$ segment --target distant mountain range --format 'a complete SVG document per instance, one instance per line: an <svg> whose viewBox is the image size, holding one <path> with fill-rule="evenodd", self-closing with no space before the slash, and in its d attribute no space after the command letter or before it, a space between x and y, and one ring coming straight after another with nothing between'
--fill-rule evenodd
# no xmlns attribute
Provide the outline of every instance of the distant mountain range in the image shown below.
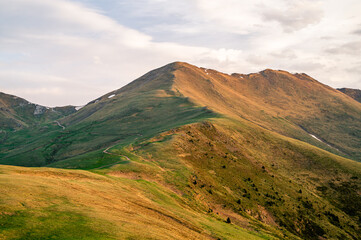
<svg viewBox="0 0 361 240"><path fill-rule="evenodd" d="M78 193L75 187L67 197L74 206L69 208L73 215L76 208L93 223L99 221L109 223L115 219L124 222L115 225L122 231L118 232L112 228L100 230L122 240L121 232L130 237L143 238L137 231L164 231L170 234L177 232L175 239L255 239L262 238L297 239L361 239L361 198L360 194L361 184L361 91L354 89L334 89L319 82L305 74L292 74L285 71L268 69L258 73L229 75L211 69L201 68L182 62L175 62L149 72L124 87L106 94L90 102L80 109L73 106L50 108L30 103L18 97L0 93L0 164L30 167L47 167L90 170L83 177L101 186L103 181L118 187L132 189L140 194L126 204L134 212L137 201L148 201L151 209L146 213L152 218L161 211L163 215L157 228L149 221L147 230L136 216L130 216L130 220L102 215L99 207L84 202L81 208L73 207L81 201L75 197ZM26 172L25 176L37 176L29 188L39 192L39 186L51 188L43 178L58 179L48 182L54 185L61 184L55 181L68 181L67 175L78 184L81 179L74 170L34 170L30 168L9 168L4 166L0 171L6 172L7 180L14 178L20 186L23 180L18 179L16 174ZM170 219L181 225L179 229L186 227L184 236L165 224ZM124 199L111 191L110 187L100 195L110 199ZM49 214L50 204L44 200L43 214ZM15 211L8 202L0 205L9 212ZM84 187L85 191L100 191L89 185ZM31 215L31 207L22 210L27 217ZM51 199L55 196L45 191L44 199ZM91 209L96 213L90 217L85 208ZM101 231L90 224L90 231ZM8 198L15 200L14 196L6 193ZM1 225L0 213L0 229L9 229ZM122 211L118 209L114 212L121 215ZM178 209L188 209L183 214ZM9 232L3 236L10 238Z"/></svg>
<svg viewBox="0 0 361 240"><path fill-rule="evenodd" d="M0 92L0 129L5 130L13 129L12 130L25 128L27 127L61 118L70 114L76 112L76 107L72 106L59 107L51 108L32 103L22 98L4 93Z"/></svg>

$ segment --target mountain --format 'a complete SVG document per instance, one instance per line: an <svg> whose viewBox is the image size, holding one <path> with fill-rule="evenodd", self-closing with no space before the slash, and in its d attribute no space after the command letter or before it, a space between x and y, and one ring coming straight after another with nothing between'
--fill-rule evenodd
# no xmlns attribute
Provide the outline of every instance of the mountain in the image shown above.
<svg viewBox="0 0 361 240"><path fill-rule="evenodd" d="M342 92L359 102L361 102L361 90L357 89L345 88L338 88L340 89L336 89Z"/></svg>
<svg viewBox="0 0 361 240"><path fill-rule="evenodd" d="M61 239L69 238L69 231L84 239L111 238L201 239L360 239L361 169L360 157L361 131L361 104L337 90L322 84L305 74L292 74L285 71L267 70L252 74L226 74L210 69L200 68L186 63L176 62L149 72L126 86L93 100L78 111L53 121L45 121L40 124L8 132L0 147L0 164L51 167L47 168L0 167L0 190L7 200L0 203L0 228L6 231L3 238L25 238L34 234L33 238L44 236ZM34 208L35 202L40 202L42 207ZM71 216L72 222L62 216ZM30 222L25 227L21 222Z"/></svg>
<svg viewBox="0 0 361 240"><path fill-rule="evenodd" d="M60 118L73 113L76 112L75 107L71 106L59 107L51 108L31 103L24 99L20 98L16 96L10 95L0 92L0 128L2 131L19 129L32 126L35 124L43 123L49 121L53 121Z"/></svg>
<svg viewBox="0 0 361 240"><path fill-rule="evenodd" d="M246 119L269 130L278 132L283 135L305 141L340 155L350 157L357 160L361 160L360 144L361 128L360 122L361 118L361 104L351 100L336 90L320 83L305 74L293 74L283 71L266 70L259 73L246 75L238 74L227 75L213 70L196 68L185 65L175 72L176 78L174 86L174 90L189 98L200 105L205 106L219 113L238 119Z"/></svg>

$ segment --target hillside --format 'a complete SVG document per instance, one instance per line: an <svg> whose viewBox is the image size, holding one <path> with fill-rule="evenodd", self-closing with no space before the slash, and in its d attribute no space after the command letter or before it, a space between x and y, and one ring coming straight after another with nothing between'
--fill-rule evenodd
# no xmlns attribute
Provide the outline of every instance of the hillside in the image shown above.
<svg viewBox="0 0 361 240"><path fill-rule="evenodd" d="M245 75L236 74L228 75L212 70L203 69L184 63L177 62L152 71L120 89L116 90L90 102L77 112L58 121L67 128L63 130L54 123L38 128L25 130L9 136L0 152L4 159L1 163L28 166L38 166L76 156L106 147L116 142L122 142L126 145L137 139L149 137L166 130L203 119L222 115L237 119L245 119L264 128L311 144L339 155L357 160L361 159L361 125L361 105L338 91L322 84L304 74L292 74L282 71L266 70L260 73ZM30 159L35 155L36 161L23 161L25 155ZM19 142L28 143L18 148L14 148Z"/></svg>
<svg viewBox="0 0 361 240"><path fill-rule="evenodd" d="M359 205L361 204L360 187L361 164L350 160L339 157L302 142L280 136L244 122L241 123L223 119L216 119L209 122L203 122L182 127L160 135L150 140L131 147L127 150L143 159L158 164L161 168L166 170L164 181L174 185L191 199L196 199L212 212L231 218L232 222L240 224L242 217L249 219L256 219L272 226L289 231L285 236L297 235L304 239L317 239L319 235L329 239L357 239L360 233L360 225L358 220L361 216ZM111 168L109 172L129 172L126 166L118 165Z"/></svg>
<svg viewBox="0 0 361 240"><path fill-rule="evenodd" d="M206 118L215 117L217 114L204 107L197 106L184 97L178 96L171 91L174 65L168 65L162 68L152 71L126 86L120 89L107 94L91 102L75 113L65 118L57 120L66 128L64 129L53 122L36 128L29 128L9 134L0 151L0 163L5 164L28 166L42 166L57 161L88 154L99 156L106 147L119 142L125 145L132 143L137 139L148 138L178 126L198 121ZM100 163L90 167L99 167L104 163Z"/></svg>
<svg viewBox="0 0 361 240"><path fill-rule="evenodd" d="M357 160L361 160L361 124L361 104L351 99L334 89L322 84L305 74L291 74L285 71L265 70L259 73L245 75L241 74L227 75L214 70L198 68L187 64L181 64L175 72L175 79L173 89L200 105L205 106L216 112L238 119L246 119L269 130L310 143L339 155L350 157Z"/></svg>
<svg viewBox="0 0 361 240"><path fill-rule="evenodd" d="M11 95L0 92L0 131L6 131L17 130L23 128L29 127L34 125L55 120L76 112L75 107L71 106L59 107L51 108L31 103L24 99Z"/></svg>
<svg viewBox="0 0 361 240"><path fill-rule="evenodd" d="M0 239L7 239L214 239L218 238L227 239L266 239L270 236L263 232L251 232L251 229L246 230L235 225L227 224L222 218L198 211L187 206L182 199L164 187L150 182L111 176L105 176L85 171L65 170L44 168L40 169L0 166L0 192L2 199L0 206Z"/></svg>
<svg viewBox="0 0 361 240"><path fill-rule="evenodd" d="M345 88L338 88L340 89L336 89L342 92L359 102L361 102L361 90L357 89Z"/></svg>
<svg viewBox="0 0 361 240"><path fill-rule="evenodd" d="M95 99L78 111L53 121L48 120L7 133L0 147L0 163L10 165L52 167L48 168L27 168L4 166L0 168L0 183L7 200L0 203L0 228L5 239L21 239L28 236L35 238L47 233L45 226L51 224L50 238L69 239L69 231L84 239L133 239L300 239L360 239L361 199L361 163L349 159L361 160L361 104L348 96L319 82L304 74L291 74L285 71L268 70L252 74L226 74L184 63L176 62L149 72L126 86ZM24 231L20 234L18 230L23 222L29 222ZM66 214L77 222L67 222L61 219ZM34 201L41 201L41 208L35 208ZM23 192L22 183L29 189Z"/></svg>

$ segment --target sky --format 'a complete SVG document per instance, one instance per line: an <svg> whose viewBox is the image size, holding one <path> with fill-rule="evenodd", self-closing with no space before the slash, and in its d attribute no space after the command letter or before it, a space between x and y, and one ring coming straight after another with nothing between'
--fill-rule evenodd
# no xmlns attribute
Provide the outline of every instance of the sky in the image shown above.
<svg viewBox="0 0 361 240"><path fill-rule="evenodd" d="M248 73L257 72L268 68L285 70L291 72L304 72L323 83L333 87L347 87L361 89L361 0L355 0L216 0L27 0L0 0L0 91L22 97L32 102L47 106L82 105L106 93L121 87L151 70L175 61L184 61L200 67L210 68L227 73Z"/></svg>

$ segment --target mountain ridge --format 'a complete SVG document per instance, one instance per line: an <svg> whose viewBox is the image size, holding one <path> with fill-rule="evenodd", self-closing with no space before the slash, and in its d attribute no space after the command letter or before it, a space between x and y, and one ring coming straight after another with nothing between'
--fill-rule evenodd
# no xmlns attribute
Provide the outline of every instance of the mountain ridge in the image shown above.
<svg viewBox="0 0 361 240"><path fill-rule="evenodd" d="M361 211L358 207L361 203L361 164L359 158L361 104L342 93L318 82L305 74L292 74L285 71L267 70L252 74L227 74L179 62L175 62L149 72L124 87L106 94L90 102L78 111L52 122L47 121L7 133L0 146L0 164L38 167L44 166L49 168L34 168L2 167L0 175L0 190L8 188L7 183L15 180L13 191L5 191L8 202L0 204L0 211L5 208L6 214L0 214L0 228L19 229L16 225L9 226L5 224L9 217L15 221L30 220L41 226L36 232L48 234L39 219L28 217L34 214L47 216L46 221L62 223L58 236L66 238L70 227L62 219L51 214L54 207L61 216L62 207L57 207L58 198L64 198L69 203L63 206L70 215L79 211L89 224L77 223L79 227L97 233L102 232L120 240L126 236L143 239L145 235L137 235L140 228L147 226L154 236L176 236L177 240L195 236L211 239L321 239L359 239ZM31 191L43 192L40 199L44 207L36 211L31 208L18 208L9 203L19 201L21 183L26 181L27 176L33 176L28 187ZM113 221L121 229L121 233L111 228L97 228L89 223ZM73 187L54 196L53 187L59 185L64 189L63 180ZM146 224L134 213L141 209L143 216L152 220ZM169 226L169 220L179 225L185 235ZM100 206L85 200L99 195L102 199L94 199ZM24 225L24 232L34 232L32 226ZM110 204L119 202L122 209ZM149 203L141 206L137 205L139 201ZM109 209L117 216L108 216ZM127 207L127 219L122 218ZM132 189L136 191L135 197L130 194ZM78 230L72 230L80 235L85 234ZM154 226L154 219L160 219Z"/></svg>
<svg viewBox="0 0 361 240"><path fill-rule="evenodd" d="M108 116L113 115L126 105L135 115L141 108L134 107L141 103L131 100L142 94L146 95L145 99L157 99L163 101L178 98L182 101L189 101L195 106L202 106L205 110L239 119L245 119L268 130L275 131L283 135L305 141L339 155L361 160L360 144L358 138L361 131L359 126L361 106L358 102L351 100L342 93L328 86L323 84L303 73L292 74L286 71L266 69L258 73L242 74L234 73L230 75L210 69L200 68L184 62L174 62L149 72L123 87L108 93L90 102L73 114L56 119L61 125L67 127L78 123L91 124L101 119L105 120ZM350 139L347 145L340 139ZM337 119L343 118L342 123Z"/></svg>
<svg viewBox="0 0 361 240"><path fill-rule="evenodd" d="M20 97L0 92L0 128L5 130L12 129L19 129L23 127L28 127L34 124L41 122L52 121L73 113L76 112L76 107L72 106L54 107L52 108L32 103Z"/></svg>
<svg viewBox="0 0 361 240"><path fill-rule="evenodd" d="M347 88L340 88L336 89L338 90L349 96L359 102L361 102L361 90L357 89Z"/></svg>

